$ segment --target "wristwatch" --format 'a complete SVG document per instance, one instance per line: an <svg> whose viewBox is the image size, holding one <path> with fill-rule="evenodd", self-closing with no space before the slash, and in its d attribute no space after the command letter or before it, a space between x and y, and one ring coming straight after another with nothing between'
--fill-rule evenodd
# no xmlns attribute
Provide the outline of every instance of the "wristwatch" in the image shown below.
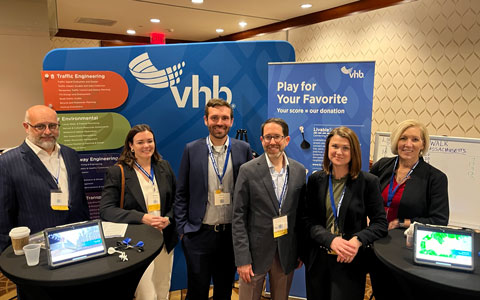
<svg viewBox="0 0 480 300"><path fill-rule="evenodd" d="M404 228L405 228L404 218L399 218L399 227Z"/></svg>

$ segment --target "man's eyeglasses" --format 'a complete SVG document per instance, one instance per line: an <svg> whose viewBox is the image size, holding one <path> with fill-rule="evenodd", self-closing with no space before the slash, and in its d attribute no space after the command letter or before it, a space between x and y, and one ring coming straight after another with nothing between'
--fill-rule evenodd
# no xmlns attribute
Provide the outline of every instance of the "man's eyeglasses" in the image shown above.
<svg viewBox="0 0 480 300"><path fill-rule="evenodd" d="M263 139L267 142L271 142L272 139L274 139L277 143L281 141L284 137L285 136L277 135L266 135L262 137L264 138Z"/></svg>
<svg viewBox="0 0 480 300"><path fill-rule="evenodd" d="M50 131L57 130L60 126L61 125L57 123L41 124L33 125L27 122L28 125L39 131L43 131L48 127Z"/></svg>

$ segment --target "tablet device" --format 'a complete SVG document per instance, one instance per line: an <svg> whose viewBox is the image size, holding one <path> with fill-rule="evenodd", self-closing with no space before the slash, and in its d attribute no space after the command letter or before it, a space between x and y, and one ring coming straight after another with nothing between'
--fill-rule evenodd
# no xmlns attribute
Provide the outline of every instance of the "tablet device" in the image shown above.
<svg viewBox="0 0 480 300"><path fill-rule="evenodd" d="M414 262L418 264L428 265L452 269L470 271L474 271L474 232L470 230L456 229L440 226L432 226L415 224L414 231Z"/></svg>
<svg viewBox="0 0 480 300"><path fill-rule="evenodd" d="M107 249L100 219L92 221L69 224L52 228L48 228L44 230L45 239L45 243L47 254L48 263L51 268L54 268L106 255Z"/></svg>

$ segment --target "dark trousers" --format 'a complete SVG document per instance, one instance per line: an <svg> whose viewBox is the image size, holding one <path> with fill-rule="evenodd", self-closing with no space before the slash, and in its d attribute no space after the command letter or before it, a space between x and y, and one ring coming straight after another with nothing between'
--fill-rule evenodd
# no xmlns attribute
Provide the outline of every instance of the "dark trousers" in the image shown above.
<svg viewBox="0 0 480 300"><path fill-rule="evenodd" d="M316 257L310 266L306 266L306 281L307 299L318 300L330 299L331 300L364 299L366 272L361 262L362 258L359 251L356 258L350 263L337 263L337 255L329 255L322 251L317 253Z"/></svg>
<svg viewBox="0 0 480 300"><path fill-rule="evenodd" d="M232 237L231 226L224 231L218 232L202 227L199 231L192 233L188 233L183 237L182 242L186 260L187 268L187 300L207 300L211 280L213 280L213 300L227 300L231 299L232 287L236 270L235 266Z"/></svg>

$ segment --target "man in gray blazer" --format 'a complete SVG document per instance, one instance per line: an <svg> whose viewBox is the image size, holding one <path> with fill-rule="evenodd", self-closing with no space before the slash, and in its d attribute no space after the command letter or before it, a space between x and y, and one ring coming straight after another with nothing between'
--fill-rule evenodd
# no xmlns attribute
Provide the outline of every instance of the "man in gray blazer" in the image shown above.
<svg viewBox="0 0 480 300"><path fill-rule="evenodd" d="M33 234L46 228L89 219L89 209L85 195L83 178L81 173L79 156L76 151L64 145L60 145L56 142L59 135L59 125L56 112L52 109L43 105L35 105L27 110L23 124L27 134L27 138L24 143L0 156L0 253L10 244L9 231L15 226L28 226Z"/></svg>
<svg viewBox="0 0 480 300"><path fill-rule="evenodd" d="M234 208L232 229L235 257L235 261L240 278L239 299L260 299L266 274L269 273L272 300L287 299L293 278L294 269L302 263L298 260L296 226L298 204L305 195L306 185L306 174L304 166L291 158L287 158L284 149L289 144L288 125L282 118L270 118L262 126L262 136L260 137L265 153L259 157L242 165L240 169L233 198Z"/></svg>

